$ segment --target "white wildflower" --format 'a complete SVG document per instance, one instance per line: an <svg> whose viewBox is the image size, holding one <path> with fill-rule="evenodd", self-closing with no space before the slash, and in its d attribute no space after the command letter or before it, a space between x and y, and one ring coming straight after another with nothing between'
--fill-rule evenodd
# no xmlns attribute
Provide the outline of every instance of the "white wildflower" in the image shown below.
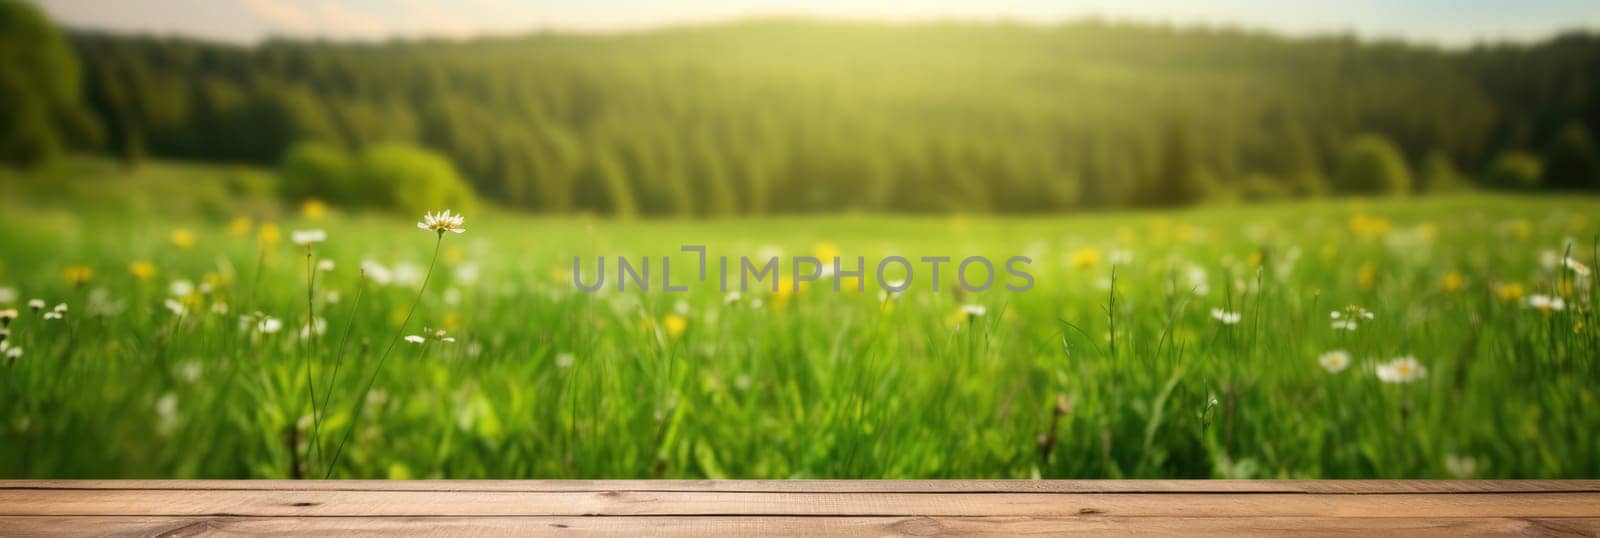
<svg viewBox="0 0 1600 538"><path fill-rule="evenodd" d="M183 279L179 279L171 282L168 290L170 295L180 297L191 295L195 293L195 286L191 281Z"/></svg>
<svg viewBox="0 0 1600 538"><path fill-rule="evenodd" d="M1528 296L1526 303L1528 307L1537 309L1547 313L1553 311L1561 311L1565 309L1565 302L1561 297L1555 296L1550 296L1539 294Z"/></svg>
<svg viewBox="0 0 1600 538"><path fill-rule="evenodd" d="M1414 356L1403 356L1395 359L1387 363L1378 365L1376 369L1376 376L1385 383L1409 383L1425 377L1426 370Z"/></svg>
<svg viewBox="0 0 1600 538"><path fill-rule="evenodd" d="M1318 357L1318 361L1322 368L1331 373L1337 373L1347 368L1351 363L1351 355L1345 350L1340 349L1324 353Z"/></svg>
<svg viewBox="0 0 1600 538"><path fill-rule="evenodd" d="M906 288L906 281L902 279L892 279L884 283L885 289L880 291L879 295L880 301L886 301L892 299L898 299Z"/></svg>
<svg viewBox="0 0 1600 538"><path fill-rule="evenodd" d="M1582 277L1586 277L1590 275L1590 268L1570 256L1564 259L1564 264L1567 268L1578 276ZM0 300L1 303L6 301Z"/></svg>
<svg viewBox="0 0 1600 538"><path fill-rule="evenodd" d="M0 304L10 304L15 302L18 298L19 294L16 288L8 287L0 287Z"/></svg>
<svg viewBox="0 0 1600 538"><path fill-rule="evenodd" d="M1453 454L1449 454L1445 456L1445 466L1447 470L1454 478L1461 479L1471 478L1477 475L1477 463L1476 459L1470 456L1460 456Z"/></svg>
<svg viewBox="0 0 1600 538"><path fill-rule="evenodd" d="M555 358L555 364L560 368L568 368L573 365L575 358L573 354L569 352L564 352L559 354Z"/></svg>
<svg viewBox="0 0 1600 538"><path fill-rule="evenodd" d="M378 262L371 260L363 260L360 264L361 271L365 277L380 286L387 286L395 279L390 269Z"/></svg>
<svg viewBox="0 0 1600 538"><path fill-rule="evenodd" d="M1226 325L1231 325L1239 323L1242 319L1242 313L1229 311L1219 308L1213 308L1210 312L1210 316L1220 322Z"/></svg>
<svg viewBox="0 0 1600 538"><path fill-rule="evenodd" d="M986 315L987 311L986 307L982 305L972 304L968 304L960 307L960 311L968 317L971 318L981 317Z"/></svg>
<svg viewBox="0 0 1600 538"><path fill-rule="evenodd" d="M302 326L300 333L302 339L310 338L313 335L322 335L326 332L328 324L325 318L319 317L315 317L311 323Z"/></svg>
<svg viewBox="0 0 1600 538"><path fill-rule="evenodd" d="M301 245L309 245L322 242L326 240L326 234L324 230L320 229L311 229L307 230L296 230L291 233L291 240L294 244Z"/></svg>
<svg viewBox="0 0 1600 538"><path fill-rule="evenodd" d="M437 214L429 213L425 214L422 221L417 224L419 229L435 231L440 236L447 232L460 233L464 233L464 216L453 214L447 209Z"/></svg>
<svg viewBox="0 0 1600 538"><path fill-rule="evenodd" d="M203 367L198 361L187 361L178 365L175 372L176 377L181 380L188 383L193 383L199 380L203 372Z"/></svg>
<svg viewBox="0 0 1600 538"><path fill-rule="evenodd" d="M164 300L163 305L176 316L182 317L186 312L186 308L184 304L174 299L169 298Z"/></svg>
<svg viewBox="0 0 1600 538"><path fill-rule="evenodd" d="M404 337L404 340L410 343L421 345L429 341L435 341L443 343L453 343L457 340L454 337L448 336L445 330L434 330L424 327L421 335L408 335Z"/></svg>
<svg viewBox="0 0 1600 538"><path fill-rule="evenodd" d="M474 262L464 262L455 267L454 274L455 280L462 285L467 286L472 286L479 280L480 274L480 268L478 264Z"/></svg>
<svg viewBox="0 0 1600 538"><path fill-rule="evenodd" d="M415 286L419 284L424 277L424 273L423 268L413 263L407 262L400 262L394 267L393 276L394 283L404 286Z"/></svg>

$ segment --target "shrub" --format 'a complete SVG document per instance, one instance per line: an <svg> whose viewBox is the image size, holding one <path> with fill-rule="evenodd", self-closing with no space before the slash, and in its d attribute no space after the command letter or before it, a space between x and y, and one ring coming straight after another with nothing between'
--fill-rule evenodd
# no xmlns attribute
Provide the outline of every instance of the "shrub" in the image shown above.
<svg viewBox="0 0 1600 538"><path fill-rule="evenodd" d="M1488 185L1500 188L1515 189L1532 189L1538 187L1543 173L1543 164L1537 156L1525 152L1513 151L1502 153L1496 157L1487 169L1485 181Z"/></svg>
<svg viewBox="0 0 1600 538"><path fill-rule="evenodd" d="M1580 189L1600 187L1600 156L1588 131L1582 124L1574 123L1566 127L1556 135L1545 152L1545 165L1543 169L1543 183L1548 187L1562 189Z"/></svg>
<svg viewBox="0 0 1600 538"><path fill-rule="evenodd" d="M362 200L363 190L356 183L350 156L341 148L329 144L314 142L302 142L293 146L285 155L280 166L280 195L287 201L294 202L310 198L319 198L333 203L347 205L360 205L368 201Z"/></svg>
<svg viewBox="0 0 1600 538"><path fill-rule="evenodd" d="M1400 195L1410 192L1412 179L1408 166L1400 153L1390 141L1380 135L1368 135L1358 136L1348 143L1341 154L1333 187L1337 194L1363 194Z"/></svg>
<svg viewBox="0 0 1600 538"><path fill-rule="evenodd" d="M1425 157L1419 168L1415 193L1433 193L1446 192L1462 188L1464 183L1463 178L1451 159L1441 151L1432 151Z"/></svg>
<svg viewBox="0 0 1600 538"><path fill-rule="evenodd" d="M462 212L471 212L477 203L473 192L458 174L453 164L444 155L406 144L386 143L372 146L362 153L356 165L356 182L367 195L363 202L409 214L415 214L447 208Z"/></svg>

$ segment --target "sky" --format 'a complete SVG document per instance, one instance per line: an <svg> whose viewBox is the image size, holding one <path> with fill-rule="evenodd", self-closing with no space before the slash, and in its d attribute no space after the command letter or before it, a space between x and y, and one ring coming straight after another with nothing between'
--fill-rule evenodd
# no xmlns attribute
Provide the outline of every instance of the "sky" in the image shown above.
<svg viewBox="0 0 1600 538"><path fill-rule="evenodd" d="M1395 38L1457 46L1487 41L1540 39L1564 30L1600 28L1600 4L1591 0L1348 0L1344 1L1218 0L704 0L697 1L627 0L34 0L58 22L70 27L165 34L246 43L273 36L368 40L396 37L465 37L545 30L608 32L776 15L904 22L940 19L1024 21L1045 24L1088 17L1185 25L1227 25L1269 30L1291 35L1350 33L1372 38Z"/></svg>

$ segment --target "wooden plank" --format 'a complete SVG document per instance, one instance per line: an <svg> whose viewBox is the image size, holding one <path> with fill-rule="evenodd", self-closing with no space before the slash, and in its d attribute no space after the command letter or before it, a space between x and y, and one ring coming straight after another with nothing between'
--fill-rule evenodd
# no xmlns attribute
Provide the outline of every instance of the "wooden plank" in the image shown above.
<svg viewBox="0 0 1600 538"><path fill-rule="evenodd" d="M1311 518L1289 517L1234 518L1151 518L1073 517L1066 518L964 517L495 517L476 518L442 517L405 518L391 517L121 517L15 516L0 518L0 535L189 535L201 533L364 536L386 534L540 535L578 533L606 536L705 536L709 535L842 536L927 535L1038 535L1127 533L1188 536L1287 535L1302 536L1396 534L1411 536L1513 535L1600 535L1600 518Z"/></svg>
<svg viewBox="0 0 1600 538"><path fill-rule="evenodd" d="M914 493L992 493L997 492L1036 493L1345 493L1356 494L1445 493L1585 492L1600 493L1600 480L1421 480L1409 481L1369 480L829 480L299 480L0 480L0 489L269 490L308 491L492 491L515 492L732 492L865 493L899 492Z"/></svg>
<svg viewBox="0 0 1600 538"><path fill-rule="evenodd" d="M167 490L124 489L118 490L0 489L0 515L305 516L517 516L654 515L955 516L1007 516L1056 517L1088 515L1130 517L1476 517L1600 517L1600 493L1350 494L1255 493L1247 494L1171 493L897 493L685 492L622 491L590 492L417 491Z"/></svg>

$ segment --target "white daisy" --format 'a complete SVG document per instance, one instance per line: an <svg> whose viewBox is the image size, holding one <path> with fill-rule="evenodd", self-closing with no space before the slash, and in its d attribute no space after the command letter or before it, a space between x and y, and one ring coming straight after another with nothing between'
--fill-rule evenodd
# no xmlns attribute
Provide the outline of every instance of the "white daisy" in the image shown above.
<svg viewBox="0 0 1600 538"><path fill-rule="evenodd" d="M318 271L325 272L332 271L335 267L335 262L330 259L322 259L317 262L316 268Z"/></svg>
<svg viewBox="0 0 1600 538"><path fill-rule="evenodd" d="M445 232L464 233L464 216L453 214L447 209L437 214L429 213L425 214L422 221L417 224L419 229L435 231L438 235L442 236Z"/></svg>
<svg viewBox="0 0 1600 538"><path fill-rule="evenodd" d="M1561 261L1562 255L1552 249L1545 249L1540 252L1540 264L1543 269L1554 269Z"/></svg>
<svg viewBox="0 0 1600 538"><path fill-rule="evenodd" d="M32 310L36 312L40 310L44 309L46 303L41 299L36 298L34 299L30 299L27 303L27 307Z"/></svg>
<svg viewBox="0 0 1600 538"><path fill-rule="evenodd" d="M1590 268L1570 256L1564 259L1564 265L1575 274L1581 277L1586 277L1590 275Z"/></svg>
<svg viewBox="0 0 1600 538"><path fill-rule="evenodd" d="M421 335L408 335L403 339L407 342L420 345L430 340L445 343L452 343L457 342L455 338L447 335L446 330L434 330L424 327Z"/></svg>
<svg viewBox="0 0 1600 538"><path fill-rule="evenodd" d="M296 230L291 233L291 240L294 244L301 245L309 245L322 242L326 240L326 232L321 229L310 229L308 230Z"/></svg>
<svg viewBox="0 0 1600 538"><path fill-rule="evenodd" d="M163 305L176 316L182 317L186 311L185 305L182 303L176 300L168 298L164 300Z"/></svg>
<svg viewBox="0 0 1600 538"><path fill-rule="evenodd" d="M1213 308L1210 312L1210 316L1220 322L1226 325L1231 325L1239 323L1242 319L1242 314L1238 312L1233 312L1218 308Z"/></svg>
<svg viewBox="0 0 1600 538"><path fill-rule="evenodd" d="M480 268L478 264L474 262L464 262L455 267L453 275L456 281L465 286L472 286L479 280L480 274Z"/></svg>
<svg viewBox="0 0 1600 538"><path fill-rule="evenodd" d="M986 315L987 311L986 307L982 305L972 304L968 304L960 307L960 311L968 317L971 318L981 317Z"/></svg>
<svg viewBox="0 0 1600 538"><path fill-rule="evenodd" d="M1351 363L1351 355L1345 350L1340 349L1324 353L1318 357L1318 361L1322 368L1331 373L1337 373L1347 368Z"/></svg>
<svg viewBox="0 0 1600 538"><path fill-rule="evenodd" d="M1339 330L1352 331L1357 330L1358 324L1355 320L1335 320L1330 323L1332 329Z"/></svg>
<svg viewBox="0 0 1600 538"><path fill-rule="evenodd" d="M880 301L885 301L891 299L898 299L906 288L906 281L902 279L893 279L883 283L885 288L879 292Z"/></svg>
<svg viewBox="0 0 1600 538"><path fill-rule="evenodd" d="M572 366L575 358L573 354L568 352L559 353L555 358L555 364L560 368L568 368Z"/></svg>
<svg viewBox="0 0 1600 538"><path fill-rule="evenodd" d="M195 292L195 286L191 281L183 279L173 280L169 285L169 294L175 296L181 297L190 295Z"/></svg>
<svg viewBox="0 0 1600 538"><path fill-rule="evenodd" d="M1378 365L1376 369L1376 375L1383 383L1409 383L1425 377L1427 371L1414 356L1403 356L1395 359L1387 363Z"/></svg>
<svg viewBox="0 0 1600 538"><path fill-rule="evenodd" d="M394 279L393 272L388 268L375 260L363 260L360 264L362 274L369 280L380 286L388 286Z"/></svg>
<svg viewBox="0 0 1600 538"><path fill-rule="evenodd" d="M1560 297L1538 294L1527 297L1527 307L1538 309L1544 312L1561 311L1565 309L1565 301Z"/></svg>
<svg viewBox="0 0 1600 538"><path fill-rule="evenodd" d="M319 317L315 317L311 323L302 326L300 332L301 338L309 338L313 335L321 335L325 334L328 325L326 319Z"/></svg>
<svg viewBox="0 0 1600 538"><path fill-rule="evenodd" d="M282 329L283 324L281 320L270 316L265 316L257 324L257 329L261 332L267 334L275 333Z"/></svg>

